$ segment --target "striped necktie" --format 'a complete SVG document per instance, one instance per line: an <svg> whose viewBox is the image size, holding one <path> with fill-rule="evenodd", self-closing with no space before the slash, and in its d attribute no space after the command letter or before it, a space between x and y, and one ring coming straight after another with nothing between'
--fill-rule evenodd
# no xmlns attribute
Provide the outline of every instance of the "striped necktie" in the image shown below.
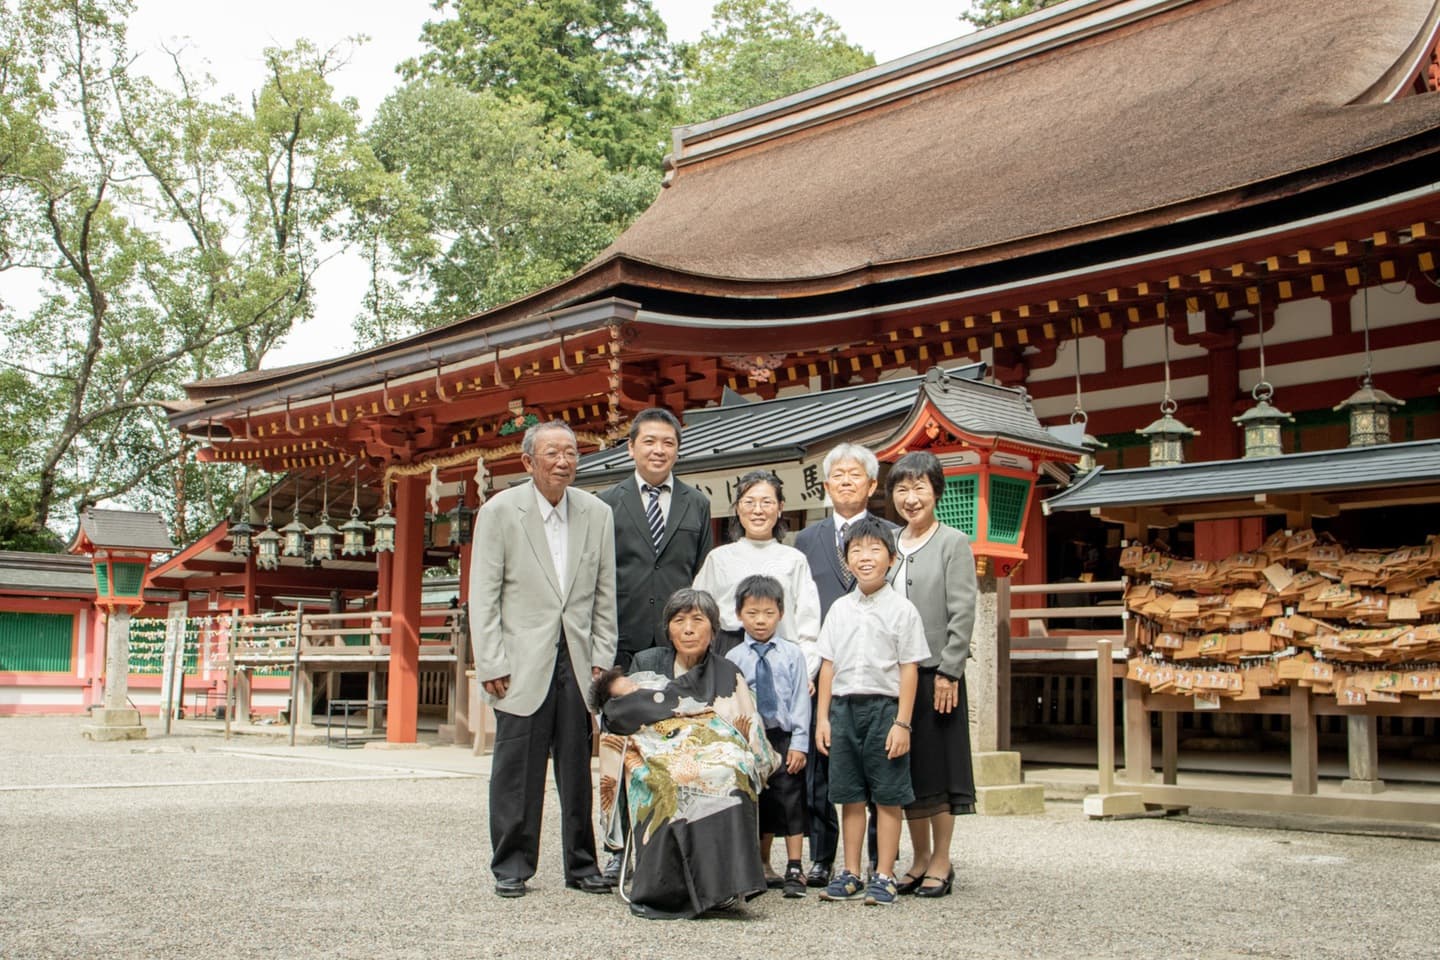
<svg viewBox="0 0 1440 960"><path fill-rule="evenodd" d="M641 489L647 496L645 511L647 522L656 554L658 555L664 533L665 523L660 506L660 494L670 488L667 483L656 487L645 483Z"/></svg>
<svg viewBox="0 0 1440 960"><path fill-rule="evenodd" d="M848 521L838 524L835 548L840 570L840 578L842 585L847 592L852 588L855 579L848 567L844 544L849 525Z"/></svg>

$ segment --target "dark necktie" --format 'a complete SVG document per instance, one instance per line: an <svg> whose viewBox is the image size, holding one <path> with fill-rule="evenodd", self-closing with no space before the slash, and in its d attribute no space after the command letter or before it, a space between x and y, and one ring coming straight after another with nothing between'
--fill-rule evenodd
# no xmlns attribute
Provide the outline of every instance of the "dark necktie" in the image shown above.
<svg viewBox="0 0 1440 960"><path fill-rule="evenodd" d="M773 725L778 712L778 704L772 671L767 659L768 655L773 649L773 643L751 643L757 657L755 669L757 708L762 718L768 726Z"/></svg>
<svg viewBox="0 0 1440 960"><path fill-rule="evenodd" d="M645 483L641 489L647 496L645 512L652 539L653 546L658 556L664 533L665 523L660 506L660 494L670 488L667 483L656 487Z"/></svg>
<svg viewBox="0 0 1440 960"><path fill-rule="evenodd" d="M845 536L848 531L849 523L845 522L839 525L837 529L836 546L835 548L840 570L840 579L843 587L847 592L852 588L855 578L848 568L844 544Z"/></svg>

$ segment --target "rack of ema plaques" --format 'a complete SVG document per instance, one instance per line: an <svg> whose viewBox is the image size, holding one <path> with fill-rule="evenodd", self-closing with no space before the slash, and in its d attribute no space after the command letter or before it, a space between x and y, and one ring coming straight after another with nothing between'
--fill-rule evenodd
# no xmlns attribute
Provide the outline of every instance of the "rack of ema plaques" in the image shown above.
<svg viewBox="0 0 1440 960"><path fill-rule="evenodd" d="M1405 766L1440 774L1435 734L1440 713L1440 535L1425 536L1424 543L1382 551L1352 550L1309 529L1275 532L1256 550L1213 562L1180 558L1139 544L1125 547L1120 562L1126 573L1127 647L1131 654L1124 672L1125 771L1116 789L1138 792L1147 806L1195 806L1431 822L1440 821L1440 775L1428 783L1385 783L1380 770L1377 723L1382 718L1413 718L1389 725L1415 741ZM1201 777L1181 785L1177 773L1179 717L1187 712L1288 717L1289 780L1249 776ZM1319 778L1318 749L1322 725L1337 733L1333 717L1343 717L1349 775L1342 781ZM1160 714L1161 768L1158 782L1152 764L1152 713ZM1284 724L1257 718L1250 727L1283 728Z"/></svg>

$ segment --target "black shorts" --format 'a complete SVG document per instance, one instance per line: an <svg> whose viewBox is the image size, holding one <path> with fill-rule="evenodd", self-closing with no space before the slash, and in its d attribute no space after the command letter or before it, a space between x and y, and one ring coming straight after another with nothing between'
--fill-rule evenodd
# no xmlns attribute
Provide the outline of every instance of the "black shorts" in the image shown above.
<svg viewBox="0 0 1440 960"><path fill-rule="evenodd" d="M914 800L908 753L893 760L887 757L885 742L897 715L898 702L895 698L878 695L839 696L831 700L830 711L831 736L829 776L830 802L837 804L872 802L880 806L902 806Z"/></svg>
<svg viewBox="0 0 1440 960"><path fill-rule="evenodd" d="M788 836L808 833L808 820L805 793L805 774L803 768L799 773L791 774L785 768L785 761L792 735L780 728L770 728L766 730L767 739L780 758L780 765L772 775L759 796L758 809L759 828L761 833Z"/></svg>

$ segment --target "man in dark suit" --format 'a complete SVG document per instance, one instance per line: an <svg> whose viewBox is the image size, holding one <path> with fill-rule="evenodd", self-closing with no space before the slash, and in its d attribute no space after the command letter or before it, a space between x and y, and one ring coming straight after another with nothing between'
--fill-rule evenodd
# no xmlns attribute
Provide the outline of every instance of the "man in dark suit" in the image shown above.
<svg viewBox="0 0 1440 960"><path fill-rule="evenodd" d="M831 450L822 462L824 485L833 508L833 515L812 524L796 536L795 545L806 557L819 594L823 619L834 602L854 587L854 579L843 559L843 538L848 526L866 517L868 500L877 487L879 461L871 451L857 444L841 443ZM806 879L810 887L823 887L828 883L838 843L839 823L828 793L828 757L816 748L813 732L813 710L810 754L806 766L812 867ZM869 846L872 861L876 851L873 809L869 829ZM884 521L892 531L899 528L894 524Z"/></svg>
<svg viewBox="0 0 1440 960"><path fill-rule="evenodd" d="M665 603L676 589L690 586L712 545L709 499L704 493L674 477L672 471L680 450L681 427L670 411L654 407L637 413L630 427L628 451L635 466L634 473L598 495L612 509L614 519L618 630L617 665L628 668L635 653L668 643L661 616Z"/></svg>
<svg viewBox="0 0 1440 960"><path fill-rule="evenodd" d="M635 466L634 473L598 495L613 511L617 592L618 642L616 665L629 669L634 656L648 649L670 646L661 613L674 590L690 586L712 545L709 498L702 492L674 478L673 471L680 449L681 425L671 411L652 407L635 415L629 431L628 451ZM613 855L605 868L605 877L617 878L621 859Z"/></svg>
<svg viewBox="0 0 1440 960"><path fill-rule="evenodd" d="M495 892L502 897L523 897L537 866L547 759L552 756L560 807L565 886L591 893L609 893L610 885L599 873L594 840L590 763L593 723L582 689L614 662L616 635L613 525L609 509L592 494L570 488L579 456L575 436L562 421L532 425L523 438L521 461L532 480L494 495L478 513L473 541L469 594L470 630L477 676L497 716L489 799Z"/></svg>

